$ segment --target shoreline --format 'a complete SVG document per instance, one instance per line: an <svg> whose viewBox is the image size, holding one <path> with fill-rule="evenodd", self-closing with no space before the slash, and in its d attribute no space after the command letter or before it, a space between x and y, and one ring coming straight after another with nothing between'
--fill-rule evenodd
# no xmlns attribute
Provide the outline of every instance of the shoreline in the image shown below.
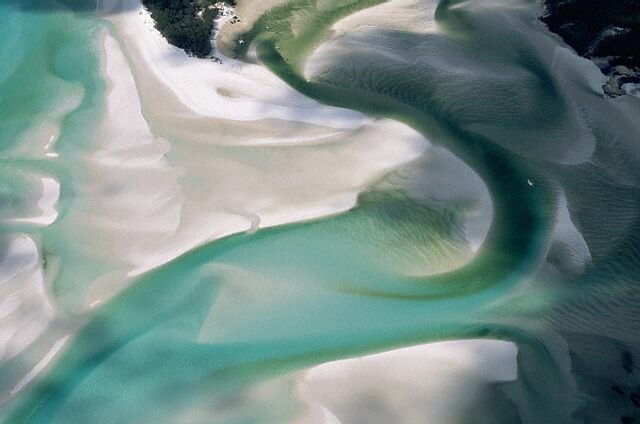
<svg viewBox="0 0 640 424"><path fill-rule="evenodd" d="M114 0L110 8L104 5L100 10L116 25L119 35L131 51L129 56L138 68L145 67L173 93L188 109L202 116L243 121L250 121L268 118L282 119L338 128L350 129L359 127L371 119L357 112L323 105L300 94L280 80L263 66L247 63L223 56L221 64L209 59L201 59L190 56L182 50L169 44L155 28L151 17L139 0Z"/></svg>
<svg viewBox="0 0 640 424"><path fill-rule="evenodd" d="M605 7L596 2L542 0L543 14L537 18L545 25L547 30L561 38L563 42L572 48L577 55L591 61L607 79L602 87L606 95L613 98L625 95L640 96L640 52L635 41L640 31L639 19L628 16L633 13L633 5L622 0L612 2ZM581 12L585 7L592 11L588 13Z"/></svg>
<svg viewBox="0 0 640 424"><path fill-rule="evenodd" d="M258 65L220 64L190 57L173 47L145 24L139 8L108 16L116 23L117 34L103 33L103 75L108 87L105 93L105 111L99 147L87 160L87 180L82 183L80 207L71 212L67 222L79 223L82 233L100 234L100 243L93 242L85 248L101 262L119 264L113 272L102 275L90 284L83 302L84 309L90 309L115 295L135 277L167 262L201 245L235 233L325 217L345 212L356 205L358 195L395 169L419 157L430 144L419 134L405 125L387 119L373 119L358 113L322 105L299 94ZM240 98L241 104L252 102L257 106L252 110L235 113L237 99L216 97L215 87L233 87L254 76L258 79L249 83L264 88L253 93L256 99ZM181 102L181 90L188 87L186 97L196 92L202 101L214 96L203 112ZM211 87L188 70L195 69L216 71L210 78L222 77L217 86ZM135 43L136 38L152 44L151 52L171 51L169 57L137 55L145 44ZM275 96L283 106L273 114L271 99ZM90 237L72 234L74 240L89 244ZM271 93L267 103L257 103L265 90ZM137 38L132 36L137 31L145 31ZM122 0L111 4L123 6ZM241 76L235 75L237 65Z"/></svg>

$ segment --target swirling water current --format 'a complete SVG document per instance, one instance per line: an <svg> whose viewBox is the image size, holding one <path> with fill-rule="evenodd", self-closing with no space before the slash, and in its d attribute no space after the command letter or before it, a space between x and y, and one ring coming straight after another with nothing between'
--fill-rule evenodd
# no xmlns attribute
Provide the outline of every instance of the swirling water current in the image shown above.
<svg viewBox="0 0 640 424"><path fill-rule="evenodd" d="M245 55L244 46L254 46L259 62L300 93L322 103L404 123L464 162L484 182L493 213L488 233L474 255L465 230L474 201L453 201L435 192L428 175L434 163L425 155L390 173L359 195L356 207L334 216L241 233L204 243L140 275L108 301L86 313L71 306L92 280L109 273L113 264L75 246L77 210L81 210L83 183L90 172L85 158L95 153L106 88L100 65L99 37L113 27L86 2L5 1L0 2L0 175L0 238L4 256L0 324L6 333L0 365L1 417L7 423L216 422L291 422L301 408L286 386L234 414L224 412L233 395L259 383L329 361L439 340L483 338L511 341L518 347L518 379L492 385L462 421L511 423L619 422L620 417L639 415L629 396L639 383L640 271L640 100L631 96L610 99L602 95L602 79L594 65L574 54L536 20L541 6L533 1L286 1L266 11L245 34L238 55ZM65 345L42 373L27 381L24 376L55 346ZM408 14L410 27L397 24L407 16L375 13L391 4ZM184 415L205 405L213 411L204 418ZM446 172L445 191L465 182ZM59 193L54 206L43 205L50 190Z"/></svg>

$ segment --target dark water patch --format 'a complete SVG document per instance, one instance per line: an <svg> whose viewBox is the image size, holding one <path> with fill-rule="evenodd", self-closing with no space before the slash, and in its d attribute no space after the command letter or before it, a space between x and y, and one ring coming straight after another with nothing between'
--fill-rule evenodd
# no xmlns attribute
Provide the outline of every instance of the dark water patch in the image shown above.
<svg viewBox="0 0 640 424"><path fill-rule="evenodd" d="M611 77L604 89L609 95L618 96L626 93L621 86L626 83L640 83L640 26L640 0L615 0L604 2L597 0L544 0L545 11L541 20L548 25L549 29L559 35L582 56L594 60L605 74Z"/></svg>

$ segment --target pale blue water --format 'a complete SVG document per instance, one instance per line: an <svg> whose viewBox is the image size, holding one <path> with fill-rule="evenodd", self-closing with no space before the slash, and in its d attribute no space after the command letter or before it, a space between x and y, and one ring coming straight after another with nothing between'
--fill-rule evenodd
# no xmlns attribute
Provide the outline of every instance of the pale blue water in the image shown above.
<svg viewBox="0 0 640 424"><path fill-rule="evenodd" d="M272 71L302 93L326 103L404 121L462 159L482 177L493 199L493 224L479 254L467 264L437 275L407 276L402 267L455 260L466 252L461 205L435 207L429 201L429 180L420 180L422 161L411 164L414 178L392 187L382 185L361 196L357 208L334 217L242 234L205 244L137 278L129 288L93 313L58 325L80 328L65 351L34 383L4 400L1 415L5 422L27 423L179 422L180 413L204 402L219 402L238 389L281 374L331 360L436 340L477 337L511 340L519 346L517 381L489 386L486 402L477 404L465 422L619 422L621 417L639 415L630 397L640 381L637 370L639 307L640 197L638 99L627 96L615 100L601 97L588 64L557 48L558 42L535 21L535 3L440 2L435 16L443 31L429 34L376 30L376 37L355 33L342 40L359 47L335 58L329 71L307 83L289 63L300 63L329 23L368 4L318 11L311 1L294 1L267 14L249 37L257 39L259 56ZM91 262L62 241L72 222L65 221L65 209L74 207L74 185L83 171L73 159L93 152L94 129L105 98L97 48L98 30L106 24L84 3L69 10L46 3L5 2L1 4L0 89L0 145L2 149L0 217L13 216L31 207L41 174L55 177L62 187L58 221L46 228L2 222L2 234L31 234L41 239L45 255L59 258L62 268L48 289L54 303L79 294L90 279L110 269L108 264ZM60 118L59 158L34 158L15 146L37 153L43 143L20 136L81 90L83 102ZM244 420L212 415L205 422L289 422L299 410L289 398L276 396L263 410L247 411ZM0 388L7 394L39 353L35 346L0 364ZM566 197L568 214L591 256L582 266L576 239L564 235L568 227L559 220L562 195ZM301 11L317 17L301 36L289 44L291 15ZM241 292L229 303L229 287ZM611 389L623 387L624 396Z"/></svg>

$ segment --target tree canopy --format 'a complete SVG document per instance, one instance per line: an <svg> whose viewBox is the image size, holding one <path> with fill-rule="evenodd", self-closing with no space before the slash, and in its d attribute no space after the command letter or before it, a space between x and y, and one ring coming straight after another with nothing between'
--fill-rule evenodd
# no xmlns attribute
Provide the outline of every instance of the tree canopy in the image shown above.
<svg viewBox="0 0 640 424"><path fill-rule="evenodd" d="M143 3L150 13L155 22L155 26L172 45L176 46L197 57L204 57L210 54L212 49L210 41L213 29L213 21L220 11L214 6L214 0L143 0ZM223 3L234 4L234 0L227 0Z"/></svg>

